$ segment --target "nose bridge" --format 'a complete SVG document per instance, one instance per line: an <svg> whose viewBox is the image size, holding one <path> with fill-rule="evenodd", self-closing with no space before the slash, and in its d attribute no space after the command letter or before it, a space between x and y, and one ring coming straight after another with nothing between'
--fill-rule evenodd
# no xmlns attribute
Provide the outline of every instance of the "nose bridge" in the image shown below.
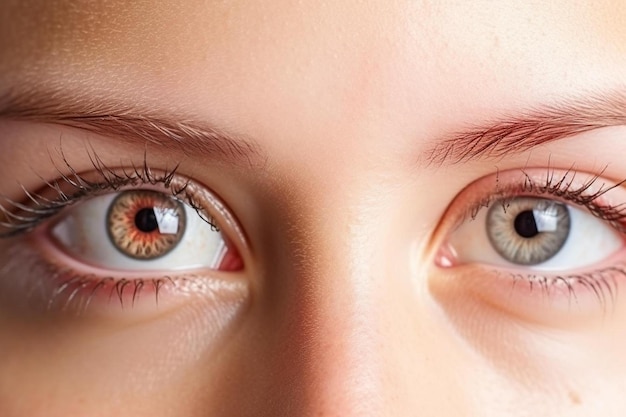
<svg viewBox="0 0 626 417"><path fill-rule="evenodd" d="M361 211L345 193L342 199L325 199L315 205L312 213L299 230L300 236L291 236L298 255L286 264L283 277L288 276L288 282L277 299L282 307L276 317L283 325L277 327L284 333L284 356L292 366L289 377L293 384L290 390L295 397L296 415L380 416L388 413L385 383L389 370L383 365L386 354L384 350L393 329L383 327L384 306L389 304L388 292L380 290L382 249L380 236L373 236L379 228L372 228L369 219L376 218Z"/></svg>
<svg viewBox="0 0 626 417"><path fill-rule="evenodd" d="M301 415L329 412L358 416L381 415L384 409L383 379L381 362L384 337L379 326L378 315L366 281L370 281L371 277L367 275L356 276L362 271L352 269L336 262L331 262L314 276L318 281L310 291L303 291L295 298L300 306L300 317L294 317L293 327L297 335L292 347L303 359L299 374L302 392Z"/></svg>

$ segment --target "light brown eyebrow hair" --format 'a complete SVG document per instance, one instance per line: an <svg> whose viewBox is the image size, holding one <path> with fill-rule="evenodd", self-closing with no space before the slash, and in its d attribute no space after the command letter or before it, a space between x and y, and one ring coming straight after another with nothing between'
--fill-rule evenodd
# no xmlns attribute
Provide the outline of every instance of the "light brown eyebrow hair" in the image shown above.
<svg viewBox="0 0 626 417"><path fill-rule="evenodd" d="M604 127L626 125L626 95L615 93L578 98L564 99L548 105L534 107L510 116L504 116L483 125L475 125L463 130L458 131L436 142L424 155L427 163L438 165L456 164L485 159L500 159L509 155L523 152L543 144Z"/></svg>
<svg viewBox="0 0 626 417"><path fill-rule="evenodd" d="M163 148L164 151L177 151L189 156L201 156L216 162L253 167L262 166L265 162L265 157L256 143L250 139L233 135L210 125L203 121L193 120L188 116L138 108L126 105L123 101L61 92L32 89L21 92L12 91L0 96L0 119L56 124L77 128L116 140L122 143L145 145L151 143Z"/></svg>

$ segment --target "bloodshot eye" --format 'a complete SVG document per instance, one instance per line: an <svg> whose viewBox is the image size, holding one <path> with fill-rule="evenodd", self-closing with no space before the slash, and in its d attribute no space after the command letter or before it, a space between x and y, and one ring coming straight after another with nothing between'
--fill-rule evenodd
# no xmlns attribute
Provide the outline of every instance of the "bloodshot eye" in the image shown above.
<svg viewBox="0 0 626 417"><path fill-rule="evenodd" d="M131 258L148 260L158 258L171 252L180 242L185 232L187 222L183 204L175 199L154 191L144 190L124 192L114 199L109 208L107 219L107 229L109 237L116 248L123 254Z"/></svg>
<svg viewBox="0 0 626 417"><path fill-rule="evenodd" d="M224 271L234 271L242 269L243 265L237 250L216 225L208 209L200 208L194 202L193 206L167 193L154 190L139 189L102 195L83 201L68 209L52 227L50 233L54 245L75 260L86 266L91 266L106 270L159 271L176 271L196 269L212 269Z"/></svg>

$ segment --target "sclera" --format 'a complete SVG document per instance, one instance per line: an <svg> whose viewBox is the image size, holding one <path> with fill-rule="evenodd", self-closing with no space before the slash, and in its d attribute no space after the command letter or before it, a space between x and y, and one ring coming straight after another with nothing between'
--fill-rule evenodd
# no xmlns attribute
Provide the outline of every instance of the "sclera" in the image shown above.
<svg viewBox="0 0 626 417"><path fill-rule="evenodd" d="M183 202L187 223L179 244L170 252L161 257L150 260L139 260L123 255L111 242L107 228L107 215L110 205L120 193L110 193L86 200L69 209L53 226L51 234L59 247L77 260L86 264L111 270L141 271L175 271L205 268L214 269L218 268L228 249L223 235L204 220L194 208Z"/></svg>
<svg viewBox="0 0 626 417"><path fill-rule="evenodd" d="M454 258L449 266L471 263L476 263L517 269L525 272L540 271L558 271L564 273L572 270L592 267L620 249L624 244L618 232L601 220L585 210L576 208L569 204L568 209L571 220L571 229L565 242L558 252L552 257L544 262L533 265L517 265L505 259L498 253L489 240L486 221L487 209L481 210L474 219L469 219L450 234L445 245L450 253L454 253ZM502 203L496 201L491 204L497 205Z"/></svg>

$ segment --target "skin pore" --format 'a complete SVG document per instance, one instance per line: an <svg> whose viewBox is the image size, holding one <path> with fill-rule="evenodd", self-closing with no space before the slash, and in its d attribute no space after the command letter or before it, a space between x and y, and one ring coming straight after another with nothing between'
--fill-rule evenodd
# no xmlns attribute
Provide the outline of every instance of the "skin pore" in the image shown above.
<svg viewBox="0 0 626 417"><path fill-rule="evenodd" d="M33 204L27 192L51 199L78 189L61 179L62 194L49 185L63 177L100 182L113 171L129 181L121 189L149 188L172 194L161 179L168 172L217 198L200 198L244 264L239 270L152 269L125 271L110 265L85 265L49 239L49 225L61 223L71 210L62 210L26 233L0 239L0 415L5 416L435 416L624 415L626 379L626 274L621 273L625 233L574 197L619 185L598 197L597 205L617 207L626 202L624 155L626 108L626 7L623 2L551 2L305 1L130 1L9 0L0 6L0 222L7 223L14 208L8 201ZM577 207L595 221L578 244L581 249L547 272L528 266L505 266L487 245L477 253L450 237L467 225L469 237L484 233L471 209L502 191L528 194L533 193ZM67 267L102 276L136 281L125 288L112 287L91 298L61 288ZM615 234L621 247L584 246L593 237L607 245ZM562 196L537 193L557 184ZM157 302L154 282L165 282ZM135 298L133 288L141 279L146 283ZM72 205L77 210L94 195Z"/></svg>

